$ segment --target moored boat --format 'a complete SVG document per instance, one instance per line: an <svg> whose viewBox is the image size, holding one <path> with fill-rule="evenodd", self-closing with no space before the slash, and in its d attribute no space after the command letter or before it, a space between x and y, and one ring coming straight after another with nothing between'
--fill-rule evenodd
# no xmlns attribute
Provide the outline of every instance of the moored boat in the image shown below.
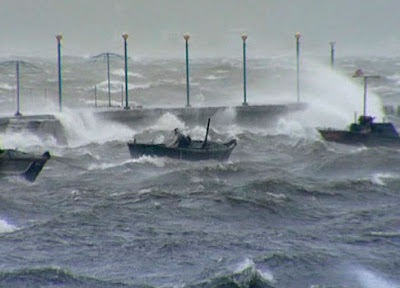
<svg viewBox="0 0 400 288"><path fill-rule="evenodd" d="M13 149L6 149L0 151L0 177L15 176L20 176L33 183L37 177L46 163L49 158L50 160L50 153L46 151L43 155L36 155L29 153L24 152Z"/></svg>
<svg viewBox="0 0 400 288"><path fill-rule="evenodd" d="M327 129L318 129L319 132L325 140L346 144L354 145L377 146L394 146L400 147L400 137L393 124L389 122L374 122L374 117L367 115L367 80L371 78L379 78L379 76L371 75L364 75L361 69L358 69L353 76L363 78L364 80L363 115L358 118L358 122L355 122L350 125L349 130L341 130L329 128Z"/></svg>
<svg viewBox="0 0 400 288"><path fill-rule="evenodd" d="M325 129L318 129L319 132L324 139L328 141L338 142L338 143L354 145L377 146L396 146L400 147L400 136L391 122L385 122L373 123L373 117L369 116L360 116L357 123L351 123L349 130Z"/></svg>

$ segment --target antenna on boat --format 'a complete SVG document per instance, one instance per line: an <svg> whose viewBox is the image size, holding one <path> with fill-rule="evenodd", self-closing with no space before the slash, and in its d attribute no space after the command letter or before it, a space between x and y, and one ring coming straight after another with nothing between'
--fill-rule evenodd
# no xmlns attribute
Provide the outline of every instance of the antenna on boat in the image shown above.
<svg viewBox="0 0 400 288"><path fill-rule="evenodd" d="M202 145L202 148L205 148L207 141L209 131L210 119L209 117L208 120L206 132L205 139Z"/></svg>
<svg viewBox="0 0 400 288"><path fill-rule="evenodd" d="M363 71L361 69L357 69L359 70L356 70L353 76L353 78L363 78L364 80L364 89L363 108L363 116L366 116L367 104L367 83L369 78L374 78L372 79L380 78L380 76L378 75L364 75Z"/></svg>

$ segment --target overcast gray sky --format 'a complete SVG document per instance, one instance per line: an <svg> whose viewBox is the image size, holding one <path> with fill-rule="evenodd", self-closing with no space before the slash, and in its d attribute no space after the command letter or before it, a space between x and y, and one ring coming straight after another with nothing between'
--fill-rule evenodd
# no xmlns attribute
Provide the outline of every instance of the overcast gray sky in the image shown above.
<svg viewBox="0 0 400 288"><path fill-rule="evenodd" d="M56 53L56 43L55 34L63 33L63 55L93 55L107 51L123 53L122 31L129 33L128 44L130 56L177 56L184 52L182 33L190 32L191 56L234 56L241 53L241 42L240 35L245 31L248 35L248 56L278 56L293 51L295 45L294 34L297 30L302 33L301 43L304 53L317 53L326 50L329 54L329 41L336 41L336 53L351 54L362 54L397 55L400 50L400 0L0 0L0 57L10 55L18 56L41 55L50 57Z"/></svg>

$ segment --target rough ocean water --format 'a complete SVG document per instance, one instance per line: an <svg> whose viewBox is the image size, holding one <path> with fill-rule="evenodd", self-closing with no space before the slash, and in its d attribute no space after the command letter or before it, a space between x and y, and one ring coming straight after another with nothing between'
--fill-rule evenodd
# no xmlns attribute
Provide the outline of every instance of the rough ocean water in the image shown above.
<svg viewBox="0 0 400 288"><path fill-rule="evenodd" d="M134 137L165 141L176 126L196 139L204 137L206 123L190 124L167 112L151 124L134 127L98 119L96 109L120 109L124 72L122 58L111 58L111 102L114 108L108 108L107 75L105 58L65 58L63 64L63 113L58 112L57 69L54 59L26 58L20 64L21 112L25 115L52 113L62 122L69 143L60 146L52 136L44 139L28 132L0 133L1 146L37 153L49 150L53 156L33 184L15 177L0 180L0 287L227 287L400 288L400 149L356 147L324 142L317 132L316 127L345 128L362 109L363 83L350 75L359 68L382 77L368 84L368 113L382 120L384 104L397 106L400 87L400 58L339 58L333 71L326 60L303 60L301 64L301 100L309 105L309 109L280 117L270 124L255 120L251 125L236 121L234 109L213 116L209 137L213 140L237 139L238 145L227 162L204 161L195 163L162 158L144 157L131 160L126 143ZM135 59L129 65L130 104L151 107L185 106L185 65L183 60ZM191 63L191 106L233 106L242 104L242 72L240 59L194 59ZM288 103L296 101L295 62L291 56L248 60L248 100L250 104ZM12 116L15 112L15 62L4 58L0 68L0 87L1 115ZM97 108L94 99L94 86L97 90Z"/></svg>

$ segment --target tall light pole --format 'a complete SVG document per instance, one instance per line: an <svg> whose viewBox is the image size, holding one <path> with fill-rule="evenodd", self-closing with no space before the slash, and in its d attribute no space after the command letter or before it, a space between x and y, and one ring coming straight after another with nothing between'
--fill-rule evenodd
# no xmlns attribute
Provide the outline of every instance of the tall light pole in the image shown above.
<svg viewBox="0 0 400 288"><path fill-rule="evenodd" d="M125 105L124 109L130 109L128 102L128 73L127 56L127 42L128 34L124 32L122 35L122 37L124 40L124 48L125 66Z"/></svg>
<svg viewBox="0 0 400 288"><path fill-rule="evenodd" d="M97 87L95 84L94 88L94 92L95 104L96 109L97 107Z"/></svg>
<svg viewBox="0 0 400 288"><path fill-rule="evenodd" d="M381 77L378 75L364 75L363 71L361 69L357 69L359 70L356 70L353 76L353 77L358 78L363 78L364 80L364 85L363 104L363 116L366 116L367 114L367 83L369 78L376 79Z"/></svg>
<svg viewBox="0 0 400 288"><path fill-rule="evenodd" d="M297 84L297 102L300 102L300 67L299 63L300 53L300 40L301 34L298 32L295 33L296 43L296 60Z"/></svg>
<svg viewBox="0 0 400 288"><path fill-rule="evenodd" d="M61 66L61 44L62 36L61 34L57 34L56 37L57 41L58 55L58 83L59 101L59 111L62 112L62 85Z"/></svg>
<svg viewBox="0 0 400 288"><path fill-rule="evenodd" d="M247 101L246 92L246 42L247 36L246 34L242 34L241 37L243 41L243 100L244 98L242 105L248 105Z"/></svg>
<svg viewBox="0 0 400 288"><path fill-rule="evenodd" d="M22 116L22 114L20 112L20 99L19 82L19 61L16 61L16 85L17 101L17 110L15 114L15 116Z"/></svg>
<svg viewBox="0 0 400 288"><path fill-rule="evenodd" d="M334 68L335 56L335 42L330 42L331 51L330 56L331 54L331 68Z"/></svg>
<svg viewBox="0 0 400 288"><path fill-rule="evenodd" d="M107 63L107 71L108 87L108 99L109 101L108 106L111 107L111 94L110 89L111 91L110 86L110 70L109 57L109 53L106 53Z"/></svg>
<svg viewBox="0 0 400 288"><path fill-rule="evenodd" d="M191 36L187 33L186 32L183 36L185 40L186 61L186 90L187 102L186 107L190 107L190 94L189 89L190 91L189 84L189 56L188 45L188 41L190 37Z"/></svg>

